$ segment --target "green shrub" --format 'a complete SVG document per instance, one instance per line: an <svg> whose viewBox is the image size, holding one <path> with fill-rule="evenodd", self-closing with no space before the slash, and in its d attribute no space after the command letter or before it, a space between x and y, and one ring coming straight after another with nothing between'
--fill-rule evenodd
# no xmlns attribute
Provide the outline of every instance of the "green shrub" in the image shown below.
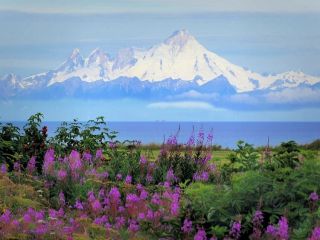
<svg viewBox="0 0 320 240"><path fill-rule="evenodd" d="M73 120L73 122L62 122L61 126L57 128L55 135L50 139L50 143L57 150L58 154L62 155L68 153L72 150L77 150L81 152L86 151L95 152L99 148L105 148L108 141L113 141L116 136L116 132L110 131L106 126L106 122L104 121L104 117L98 117L94 120L90 120L85 123L80 122L76 119Z"/></svg>

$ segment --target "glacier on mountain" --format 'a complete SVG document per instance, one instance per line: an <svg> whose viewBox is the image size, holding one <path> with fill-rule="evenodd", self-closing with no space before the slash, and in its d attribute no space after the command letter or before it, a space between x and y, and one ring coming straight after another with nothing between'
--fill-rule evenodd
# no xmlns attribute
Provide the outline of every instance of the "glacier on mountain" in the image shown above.
<svg viewBox="0 0 320 240"><path fill-rule="evenodd" d="M121 50L116 57L112 58L102 50L97 47L87 58L83 58L79 49L74 49L68 59L57 68L44 73L36 74L25 78L21 78L11 74L3 77L0 81L0 96L5 98L18 97L74 97L103 98L130 97L154 99L159 98L173 99L179 96L187 96L191 94L198 96L225 96L238 95L261 96L265 96L271 92L277 92L278 94L269 95L279 97L279 93L287 89L311 89L316 95L320 88L320 78L308 75L302 72L293 71L271 75L262 75L231 63L225 59L210 51L203 46L186 30L181 30L175 32L163 42L147 49L138 49L132 48Z"/></svg>

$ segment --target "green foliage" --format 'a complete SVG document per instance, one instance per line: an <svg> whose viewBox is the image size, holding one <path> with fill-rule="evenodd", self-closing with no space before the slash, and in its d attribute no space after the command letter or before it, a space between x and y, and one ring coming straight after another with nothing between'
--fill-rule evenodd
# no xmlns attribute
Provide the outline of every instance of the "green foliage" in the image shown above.
<svg viewBox="0 0 320 240"><path fill-rule="evenodd" d="M195 219L205 219L207 214L212 207L216 204L216 202L220 200L223 193L223 189L218 189L220 188L216 186L211 184L206 184L198 182L190 184L184 191L185 195L185 198L183 204L186 211L191 210L193 214Z"/></svg>
<svg viewBox="0 0 320 240"><path fill-rule="evenodd" d="M217 238L221 239L225 236L228 231L228 228L226 226L222 226L216 225L217 226L212 226L211 229L210 233L217 237Z"/></svg>
<svg viewBox="0 0 320 240"><path fill-rule="evenodd" d="M14 168L13 167L14 162L21 158L18 153L21 152L22 145L21 140L21 136L19 130L19 128L10 123L3 125L0 122L0 163L5 163L8 167L10 171Z"/></svg>
<svg viewBox="0 0 320 240"><path fill-rule="evenodd" d="M132 175L133 181L138 182L143 182L146 180L142 178L140 168L140 163L139 165L140 159L141 151L138 146L135 142L125 142L122 144L118 144L118 146L111 147L107 152L108 170L111 179L115 180L117 174L121 174L124 179L128 175Z"/></svg>
<svg viewBox="0 0 320 240"><path fill-rule="evenodd" d="M73 122L63 122L57 130L55 136L49 142L54 146L58 153L63 154L70 152L72 150L77 150L81 152L86 151L95 152L98 148L105 147L108 140L113 141L116 136L116 132L110 131L106 126L106 122L104 121L104 117L98 117L94 120L90 120L85 123L80 122L76 119L73 120Z"/></svg>
<svg viewBox="0 0 320 240"><path fill-rule="evenodd" d="M238 164L237 169L239 171L255 170L259 167L258 162L259 155L254 148L253 145L246 143L243 141L239 141L237 144L237 149L233 150L235 151L230 156L230 162L235 165Z"/></svg>
<svg viewBox="0 0 320 240"><path fill-rule="evenodd" d="M166 176L169 169L173 170L174 174L180 182L192 181L195 173L202 167L204 167L202 161L206 158L211 158L211 148L204 145L200 145L193 147L191 147L179 144L164 144L162 149L156 161L157 167L153 175L156 183L162 182L166 181Z"/></svg>
<svg viewBox="0 0 320 240"><path fill-rule="evenodd" d="M20 162L25 168L29 160L32 156L37 156L36 162L36 166L39 173L41 173L41 169L43 161L43 157L47 147L46 148L47 127L41 128L41 124L43 117L42 113L37 113L29 118L26 124L23 128L23 133L21 133L19 128L10 123L0 126L0 161L5 163L9 166L9 170L12 170L14 162Z"/></svg>
<svg viewBox="0 0 320 240"><path fill-rule="evenodd" d="M234 150L229 156L229 162L226 164L224 164L221 170L222 178L226 181L230 181L230 177L232 173L238 172L242 172L252 170L257 170L260 166L258 161L259 157L259 153L254 149L253 145L246 143L243 141L239 141L237 144L237 149Z"/></svg>
<svg viewBox="0 0 320 240"><path fill-rule="evenodd" d="M318 150L319 152L320 148L320 139L318 139L308 144L306 144L303 146L305 149L312 150Z"/></svg>
<svg viewBox="0 0 320 240"><path fill-rule="evenodd" d="M285 142L280 145L277 149L276 152L269 161L266 162L266 167L272 170L273 169L289 167L290 168L295 168L299 166L300 165L299 156L300 151L296 142L292 141L288 141L290 142Z"/></svg>
<svg viewBox="0 0 320 240"><path fill-rule="evenodd" d="M46 150L47 150L47 141L46 143L47 137L47 128L45 125L42 129L41 127L42 119L43 119L43 115L42 113L38 113L31 116L24 127L24 135L22 136L23 152L24 156L22 160L22 163L24 167L26 167L29 160L32 156L37 156L36 161L36 166L39 174L40 174L42 170L43 160L44 155Z"/></svg>
<svg viewBox="0 0 320 240"><path fill-rule="evenodd" d="M39 209L43 208L46 204L44 193L44 190L36 189L33 186L39 185L33 180L30 181L32 182L16 183L7 176L0 174L0 213L5 209L9 209L14 212L25 210L31 207L35 209Z"/></svg>

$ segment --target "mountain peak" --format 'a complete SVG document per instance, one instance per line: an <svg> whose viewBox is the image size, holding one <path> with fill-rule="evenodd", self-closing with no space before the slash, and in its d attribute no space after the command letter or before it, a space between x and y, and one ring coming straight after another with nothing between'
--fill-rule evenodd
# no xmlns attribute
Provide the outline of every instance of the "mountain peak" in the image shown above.
<svg viewBox="0 0 320 240"><path fill-rule="evenodd" d="M88 65L96 64L97 65L103 65L109 60L108 55L99 48L97 48L91 52L88 58Z"/></svg>
<svg viewBox="0 0 320 240"><path fill-rule="evenodd" d="M70 56L70 59L75 59L79 57L80 55L80 50L77 48L73 49L73 50Z"/></svg>
<svg viewBox="0 0 320 240"><path fill-rule="evenodd" d="M190 34L188 30L183 29L181 30L175 31L170 37L165 40L165 44L172 45L176 45L182 47L188 42L191 41L196 41L194 37Z"/></svg>
<svg viewBox="0 0 320 240"><path fill-rule="evenodd" d="M75 48L72 52L68 59L56 70L59 71L71 71L75 70L75 69L83 66L84 62L84 60L80 54L80 50L77 48Z"/></svg>

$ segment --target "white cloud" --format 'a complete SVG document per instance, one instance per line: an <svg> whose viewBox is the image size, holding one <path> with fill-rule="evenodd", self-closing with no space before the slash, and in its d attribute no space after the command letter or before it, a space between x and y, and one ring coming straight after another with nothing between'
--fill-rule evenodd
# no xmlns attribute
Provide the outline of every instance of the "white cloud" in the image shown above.
<svg viewBox="0 0 320 240"><path fill-rule="evenodd" d="M295 89L286 89L282 91L278 92L271 92L265 96L268 103L278 103L282 104L291 103L310 103L319 102L320 100L320 90L315 90L308 88L299 88Z"/></svg>
<svg viewBox="0 0 320 240"><path fill-rule="evenodd" d="M178 101L176 102L158 102L152 103L147 106L149 108L168 109L195 109L210 110L214 110L215 108L210 104L205 102L195 101Z"/></svg>
<svg viewBox="0 0 320 240"><path fill-rule="evenodd" d="M209 93L211 94L205 93L201 93L197 91L193 90L191 90L180 94L169 97L168 98L168 99L172 99L181 100L186 99L201 100L206 101L213 100L217 100L219 96L219 94L215 93Z"/></svg>

